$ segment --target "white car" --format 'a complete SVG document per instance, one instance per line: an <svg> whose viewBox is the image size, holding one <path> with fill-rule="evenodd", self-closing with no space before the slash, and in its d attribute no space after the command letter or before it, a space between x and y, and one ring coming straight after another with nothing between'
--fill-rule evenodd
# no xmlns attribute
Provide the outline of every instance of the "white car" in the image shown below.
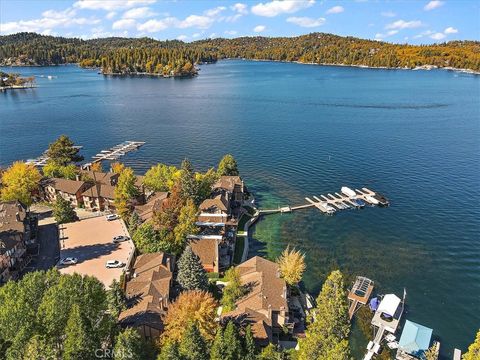
<svg viewBox="0 0 480 360"><path fill-rule="evenodd" d="M78 259L73 257L68 257L66 258L65 258L60 261L60 265L69 265L76 264L78 261Z"/></svg>
<svg viewBox="0 0 480 360"><path fill-rule="evenodd" d="M112 221L120 218L119 217L117 214L110 214L106 216L107 221Z"/></svg>
<svg viewBox="0 0 480 360"><path fill-rule="evenodd" d="M126 265L122 262L117 260L108 260L106 264L106 268L120 268Z"/></svg>
<svg viewBox="0 0 480 360"><path fill-rule="evenodd" d="M121 235L117 236L116 235L113 239L113 243L117 243L129 240L129 237Z"/></svg>

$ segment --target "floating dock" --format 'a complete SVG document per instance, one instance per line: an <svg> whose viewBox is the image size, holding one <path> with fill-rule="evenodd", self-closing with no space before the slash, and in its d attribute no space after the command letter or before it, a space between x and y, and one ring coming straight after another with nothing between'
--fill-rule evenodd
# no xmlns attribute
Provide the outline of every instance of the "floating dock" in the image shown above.
<svg viewBox="0 0 480 360"><path fill-rule="evenodd" d="M108 160L113 161L125 155L129 152L136 150L145 144L145 142L135 141L126 141L113 147L107 150L103 150L98 153L92 157L91 163L99 162L101 161Z"/></svg>
<svg viewBox="0 0 480 360"><path fill-rule="evenodd" d="M373 206L388 206L389 204L388 200L382 195L364 187L360 190L358 189L352 190L343 186L341 193L336 192L333 194L329 193L325 195L306 197L307 204L303 205L293 206L288 205L272 209L259 210L257 214L262 215L277 213L288 213L297 210L315 207L323 213L325 214L332 215L341 210L362 208L367 204ZM347 189L350 191L343 191Z"/></svg>

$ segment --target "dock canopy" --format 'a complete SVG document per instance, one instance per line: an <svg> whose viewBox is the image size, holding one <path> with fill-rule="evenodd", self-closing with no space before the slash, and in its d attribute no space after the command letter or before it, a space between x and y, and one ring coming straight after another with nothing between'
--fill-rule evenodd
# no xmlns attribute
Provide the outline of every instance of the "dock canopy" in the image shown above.
<svg viewBox="0 0 480 360"><path fill-rule="evenodd" d="M383 297L383 298L377 310L377 312L386 314L392 317L394 316L399 305L401 301L400 297L399 299L395 294L388 294Z"/></svg>
<svg viewBox="0 0 480 360"><path fill-rule="evenodd" d="M399 343L399 349L405 352L414 356L420 356L429 348L432 334L433 330L429 328L411 321L406 320Z"/></svg>

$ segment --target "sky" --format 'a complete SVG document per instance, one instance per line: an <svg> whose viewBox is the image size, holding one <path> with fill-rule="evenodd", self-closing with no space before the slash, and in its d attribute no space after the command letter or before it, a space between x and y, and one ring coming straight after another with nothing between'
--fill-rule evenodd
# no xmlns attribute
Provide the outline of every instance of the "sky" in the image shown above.
<svg viewBox="0 0 480 360"><path fill-rule="evenodd" d="M425 44L455 40L480 40L480 0L406 0L402 1L360 0L341 1L325 0L279 0L229 1L179 0L175 1L159 0L49 0L0 0L0 35L27 31L50 35L85 38L84 39L114 36L129 37L141 37L146 36L161 40L177 39L189 42L200 39L220 37L229 38L244 36L295 36L313 32L323 32L398 43Z"/></svg>

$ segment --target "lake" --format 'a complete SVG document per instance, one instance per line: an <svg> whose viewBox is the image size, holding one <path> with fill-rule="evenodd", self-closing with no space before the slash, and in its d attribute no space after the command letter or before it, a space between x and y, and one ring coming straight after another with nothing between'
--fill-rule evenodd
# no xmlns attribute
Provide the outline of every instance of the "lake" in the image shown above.
<svg viewBox="0 0 480 360"><path fill-rule="evenodd" d="M313 208L292 213L267 216L256 225L251 253L275 258L289 244L305 252L308 268L305 277L306 288L316 295L329 271L338 267L350 276L363 275L374 280L378 293L394 292L401 297L405 288L407 292L407 318L432 328L442 344L442 353L449 356L455 346L466 351L480 325L480 109L480 76L440 70L418 71L369 69L230 60L202 66L199 76L193 79L111 78L73 66L12 69L24 75L37 75L38 88L0 93L0 164L6 166L15 160L37 157L61 134L68 134L76 143L84 146L82 153L88 158L100 151L125 140L146 141L146 146L122 159L141 174L158 161L177 165L187 156L200 171L216 165L224 153L232 153L238 161L241 174L262 208L305 203L304 197L339 191L341 186L364 187L381 192L391 200L391 207L346 211L327 217ZM366 344L360 343L360 354Z"/></svg>

